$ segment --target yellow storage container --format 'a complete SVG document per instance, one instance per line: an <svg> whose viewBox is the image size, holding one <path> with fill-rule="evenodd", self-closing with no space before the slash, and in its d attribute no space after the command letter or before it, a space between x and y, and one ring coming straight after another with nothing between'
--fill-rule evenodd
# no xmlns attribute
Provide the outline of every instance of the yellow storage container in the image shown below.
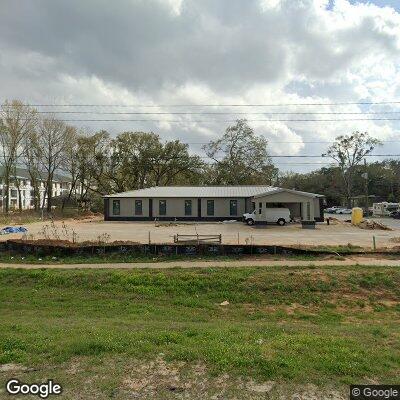
<svg viewBox="0 0 400 400"><path fill-rule="evenodd" d="M351 222L353 225L357 225L362 221L363 217L363 212L362 208L356 207L352 209L352 213Z"/></svg>

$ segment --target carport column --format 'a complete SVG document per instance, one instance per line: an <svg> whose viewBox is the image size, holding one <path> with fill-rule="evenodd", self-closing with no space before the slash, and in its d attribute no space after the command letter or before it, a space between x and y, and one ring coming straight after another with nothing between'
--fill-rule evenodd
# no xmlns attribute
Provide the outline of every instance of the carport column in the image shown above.
<svg viewBox="0 0 400 400"><path fill-rule="evenodd" d="M314 221L314 208L312 202L313 201L302 202L302 220L307 221Z"/></svg>
<svg viewBox="0 0 400 400"><path fill-rule="evenodd" d="M110 208L110 202L109 198L104 198L104 219L105 221L109 220Z"/></svg>
<svg viewBox="0 0 400 400"><path fill-rule="evenodd" d="M313 221L315 220L315 210L314 206L315 207L313 199L309 199L311 200L307 203L309 203L310 211L310 220Z"/></svg>

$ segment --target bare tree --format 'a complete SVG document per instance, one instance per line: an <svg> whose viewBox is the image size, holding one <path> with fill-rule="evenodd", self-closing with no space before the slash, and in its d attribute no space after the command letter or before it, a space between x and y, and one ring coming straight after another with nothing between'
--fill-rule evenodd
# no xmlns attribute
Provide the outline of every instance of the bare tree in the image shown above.
<svg viewBox="0 0 400 400"><path fill-rule="evenodd" d="M28 173L33 191L33 204L36 211L40 209L40 184L43 178L43 168L40 156L41 156L39 149L38 138L39 138L38 134L37 129L33 129L24 137L23 144L23 163Z"/></svg>
<svg viewBox="0 0 400 400"><path fill-rule="evenodd" d="M67 196L63 196L62 203L62 210L64 210L66 203L70 201L74 193L76 193L77 185L79 178L79 164L77 155L79 151L79 140L80 136L76 130L71 132L70 139L65 149L65 156L62 162L61 169L67 173L70 179L69 182L70 186L69 187Z"/></svg>
<svg viewBox="0 0 400 400"><path fill-rule="evenodd" d="M25 105L19 101L13 100L11 103L7 101L1 106L0 113L0 140L1 152L0 163L3 168L3 173L5 196L5 200L3 203L3 208L7 213L9 210L9 191L11 179L16 173L17 162L22 153L22 143L25 137L35 128L36 120L36 111L30 107Z"/></svg>
<svg viewBox="0 0 400 400"><path fill-rule="evenodd" d="M65 161L65 157L67 156L67 150L69 146L76 134L76 128L67 125L63 122L53 117L49 117L40 121L38 125L38 134L37 149L46 177L45 191L46 195L44 196L43 203L47 200L47 211L50 212L52 207L54 174L59 170Z"/></svg>
<svg viewBox="0 0 400 400"><path fill-rule="evenodd" d="M345 186L345 194L347 207L351 208L351 198L353 194L353 185L355 170L357 166L361 163L365 156L371 153L376 146L381 145L380 141L372 137L366 132L360 132L356 131L349 135L343 135L336 138L334 142L322 156L329 156L337 162L340 169Z"/></svg>
<svg viewBox="0 0 400 400"><path fill-rule="evenodd" d="M92 135L83 135L78 138L78 147L76 155L76 159L78 164L78 178L80 190L79 197L79 201L82 202L87 199L88 193L90 192L102 195L111 192L113 177L112 169L110 167L111 141L109 135L106 131L101 131Z"/></svg>

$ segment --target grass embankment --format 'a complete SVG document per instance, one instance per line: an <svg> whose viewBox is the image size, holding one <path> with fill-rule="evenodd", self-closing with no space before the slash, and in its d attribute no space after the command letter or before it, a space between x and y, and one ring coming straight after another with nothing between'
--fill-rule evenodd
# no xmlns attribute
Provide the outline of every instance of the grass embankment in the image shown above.
<svg viewBox="0 0 400 400"><path fill-rule="evenodd" d="M166 255L123 254L119 253L84 255L80 254L64 255L59 254L43 256L39 255L27 254L22 255L12 251L5 251L0 254L0 263L7 264L41 264L51 265L74 264L96 264L119 263L141 263L164 262L172 263L176 261L232 261L249 260L250 264L252 258L266 260L302 260L309 261L322 259L326 259L326 256L320 256L316 254L280 255L243 256L237 255ZM335 259L342 259L340 256Z"/></svg>
<svg viewBox="0 0 400 400"><path fill-rule="evenodd" d="M259 398L245 395L246 387L237 378L279 382L287 385L276 386L269 392L272 399L291 385L314 383L322 387L330 385L346 392L346 385L352 382L398 383L400 356L399 305L400 269L384 267L368 267L274 268L180 270L176 269L160 271L138 270L0 270L0 364L19 364L32 369L22 372L15 370L0 373L2 379L19 376L28 382L52 378L63 384L67 398L113 398L126 398L132 391L141 394L140 398L166 398L177 390L195 395L198 388L203 397L223 391L223 398L230 398L229 390L243 398ZM227 299L230 305L219 305Z"/></svg>

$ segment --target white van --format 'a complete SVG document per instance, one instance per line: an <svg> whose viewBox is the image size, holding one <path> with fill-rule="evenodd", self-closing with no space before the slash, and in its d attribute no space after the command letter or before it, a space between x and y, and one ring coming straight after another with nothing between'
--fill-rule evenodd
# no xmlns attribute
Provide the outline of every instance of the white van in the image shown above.
<svg viewBox="0 0 400 400"><path fill-rule="evenodd" d="M258 214L254 211L250 213L243 214L244 223L245 221L249 225L253 225L257 222L264 223L275 223L281 226L285 225L286 223L291 221L290 212L289 208L266 208L262 214Z"/></svg>

